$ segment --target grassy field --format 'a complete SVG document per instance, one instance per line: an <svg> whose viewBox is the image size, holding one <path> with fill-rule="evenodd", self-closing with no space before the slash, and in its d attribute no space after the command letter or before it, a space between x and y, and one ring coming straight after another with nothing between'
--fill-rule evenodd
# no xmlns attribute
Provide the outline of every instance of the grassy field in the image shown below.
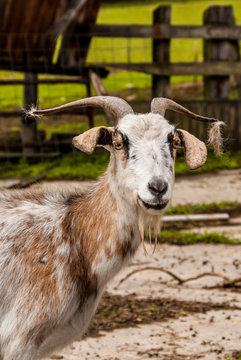
<svg viewBox="0 0 241 360"><path fill-rule="evenodd" d="M237 26L241 24L241 1L237 0L222 0L210 1L190 0L180 1L174 0L170 1L144 0L137 2L117 1L111 4L103 4L99 12L97 23L102 24L152 24L152 12L159 5L163 5L168 4L172 5L172 13L171 20L172 24L180 24L185 25L194 24L202 24L202 18L204 10L212 5L232 5L234 10L235 17ZM118 39L94 38L91 43L88 59L88 63L108 61L107 62L131 61L146 62L151 61L152 48L150 39ZM39 85L39 107L48 107L86 96L86 88L82 85L74 84L63 84L59 85ZM116 72L110 74L104 83L108 92L114 92L129 89L144 89L150 87L151 83L151 76L142 73L130 72ZM171 41L171 61L202 61L202 41L198 39L175 39ZM0 86L0 107L7 110L14 109L22 106L22 86ZM0 79L7 78L15 79L23 76L12 72L0 71ZM172 83L195 80L192 76L181 77L176 76L171 79Z"/></svg>
<svg viewBox="0 0 241 360"><path fill-rule="evenodd" d="M101 175L105 170L109 160L109 156L108 152L95 153L91 155L84 154L76 150L60 158L53 160L42 161L38 163L30 163L25 159L23 159L14 165L8 162L1 163L0 170L0 178L17 177L32 177L42 173L46 173L46 179L56 179L60 178L71 179L83 179L87 178L94 179ZM206 164L202 167L194 171L188 169L184 161L183 157L179 157L176 162L176 175L185 175L203 172L212 172L224 169L233 169L241 167L241 151L236 151L234 152L227 152L223 157L219 157L210 153Z"/></svg>

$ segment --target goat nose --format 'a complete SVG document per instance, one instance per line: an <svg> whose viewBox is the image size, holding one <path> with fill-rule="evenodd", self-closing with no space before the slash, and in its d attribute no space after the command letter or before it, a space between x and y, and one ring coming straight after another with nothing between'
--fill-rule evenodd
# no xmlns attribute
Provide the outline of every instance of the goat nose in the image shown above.
<svg viewBox="0 0 241 360"><path fill-rule="evenodd" d="M156 196L160 196L165 194L167 192L168 186L167 182L163 180L157 178L153 178L149 183L148 185L149 191L150 191L152 195Z"/></svg>

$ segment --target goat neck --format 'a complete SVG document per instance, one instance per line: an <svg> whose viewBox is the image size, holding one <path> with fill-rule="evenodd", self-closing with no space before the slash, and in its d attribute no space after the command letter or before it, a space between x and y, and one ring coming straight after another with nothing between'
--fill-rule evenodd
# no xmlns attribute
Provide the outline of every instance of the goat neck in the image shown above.
<svg viewBox="0 0 241 360"><path fill-rule="evenodd" d="M140 239L137 222L132 220L136 211L132 212L134 208L130 206L125 208L126 201L118 194L117 189L119 185L109 181L112 176L111 163L108 170L98 182L88 193L84 198L78 201L74 201L70 208L68 216L71 217L71 223L75 230L77 253L81 252L88 263L87 266L92 275L97 281L97 288L101 289L111 277L120 270L123 265L134 253L139 245ZM66 224L70 223L67 217Z"/></svg>

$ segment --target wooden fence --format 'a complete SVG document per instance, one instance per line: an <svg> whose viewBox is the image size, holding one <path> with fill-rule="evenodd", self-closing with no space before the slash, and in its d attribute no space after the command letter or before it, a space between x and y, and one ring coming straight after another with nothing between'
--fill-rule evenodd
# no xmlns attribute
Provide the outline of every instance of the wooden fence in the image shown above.
<svg viewBox="0 0 241 360"><path fill-rule="evenodd" d="M241 109L241 65L239 49L239 40L241 40L241 26L235 26L232 6L212 6L205 11L203 17L203 26L174 26L170 24L171 14L171 6L160 6L153 12L153 25L107 25L85 24L76 24L74 38L66 36L66 43L75 42L77 36L80 39L96 37L119 38L152 38L152 63L101 63L89 64L96 69L111 68L142 72L152 75L152 97L161 96L170 97L170 77L176 75L203 75L204 81L204 89L203 100L183 102L179 99L181 103L197 113L218 118L226 122L225 136L228 140L225 147L235 149L241 148L241 125L240 121ZM204 43L203 62L196 62L174 63L170 61L170 43L173 38L181 39L202 38ZM205 138L205 125L182 118L184 128L200 137ZM236 99L230 100L230 76L235 78L237 86ZM133 102L133 106L136 111L149 111L149 103L141 102ZM175 122L179 121L176 114L169 113L167 117ZM24 79L30 83L37 82L36 78ZM38 149L42 148L38 141Z"/></svg>
<svg viewBox="0 0 241 360"><path fill-rule="evenodd" d="M171 6L160 6L153 12L153 25L148 26L140 25L91 25L85 30L80 26L78 30L83 36L141 38L152 38L152 63L99 63L94 66L117 68L132 71L139 71L152 75L152 97L161 96L170 97L170 77L176 75L203 75L204 87L203 100L185 102L189 108L198 113L209 116L216 117L226 122L225 137L228 139L225 147L235 149L241 148L241 123L240 119L241 113L241 65L239 47L239 42L241 38L241 26L235 26L232 6L211 6L203 13L203 26L174 26L170 24L171 12ZM186 38L190 39L199 38L203 39L203 62L196 62L174 63L170 61L170 43L173 38L181 39ZM186 129L203 137L203 124L194 124L186 119L185 124ZM236 100L230 100L230 77L235 78L236 86ZM177 119L177 115L170 115L172 119Z"/></svg>

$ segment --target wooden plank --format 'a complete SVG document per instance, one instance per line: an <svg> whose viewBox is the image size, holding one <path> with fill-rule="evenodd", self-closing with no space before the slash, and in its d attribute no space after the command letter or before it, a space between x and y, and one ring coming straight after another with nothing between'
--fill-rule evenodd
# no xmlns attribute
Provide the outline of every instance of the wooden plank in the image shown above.
<svg viewBox="0 0 241 360"><path fill-rule="evenodd" d="M204 53L204 61L218 61L222 62L229 61L235 61L239 60L239 51L237 41L231 40L233 41L227 40L212 39L210 40L205 40L203 49ZM204 76L204 92L205 98L220 98L222 99L229 98L230 87L229 74L225 76ZM235 23L232 6L210 6L204 13L204 24L215 24L221 26L230 26L235 25ZM230 74L232 71L230 68Z"/></svg>
<svg viewBox="0 0 241 360"><path fill-rule="evenodd" d="M162 64L162 65L154 63L95 63L95 67L99 66L102 67L116 68L122 70L143 72L148 74L163 75L218 75L216 76L225 75L241 75L241 62L214 62L193 62Z"/></svg>
<svg viewBox="0 0 241 360"><path fill-rule="evenodd" d="M160 39L183 38L192 38L215 39L225 39L236 40L241 39L241 26L224 26L204 25L200 26L192 25L178 25L178 26L163 24L153 27L153 25L138 25L132 24L124 25L90 24L84 24L86 25L79 24L76 28L76 32L75 36L77 35L81 37L106 37L129 38L133 37L136 38L151 38Z"/></svg>
<svg viewBox="0 0 241 360"><path fill-rule="evenodd" d="M86 24L94 24L96 21L99 9L101 4L101 0L88 0L78 12L77 16L71 22L64 33L61 49L59 57L59 63L66 65L74 65L79 66L85 63L89 48L91 38L87 37L82 37L76 36L77 32L77 28L79 24L85 25Z"/></svg>
<svg viewBox="0 0 241 360"><path fill-rule="evenodd" d="M152 44L152 58L154 63L158 63L161 65L170 63L170 39L158 39L154 38ZM170 97L170 76L162 76L153 74L152 79L152 97ZM171 8L170 4L165 6L159 6L153 13L153 28L159 27L159 25L164 24L170 24L171 18Z"/></svg>
<svg viewBox="0 0 241 360"><path fill-rule="evenodd" d="M25 157L35 159L40 159L55 158L60 157L62 154L59 152L55 152L51 153L30 153L26 154L26 156L24 155ZM12 160L16 159L17 160L22 158L23 156L23 154L21 153L4 153L0 154L0 160Z"/></svg>
<svg viewBox="0 0 241 360"><path fill-rule="evenodd" d="M8 70L13 71L28 72L31 70L32 73L45 74L63 75L70 76L83 76L88 77L88 72L90 68L94 70L101 78L106 78L109 73L107 69L101 68L101 66L96 67L94 63L92 66L77 65L71 66L73 65L56 65L48 63L31 63L31 65L25 63L17 62L13 63L7 60L0 60L0 66L1 70Z"/></svg>
<svg viewBox="0 0 241 360"><path fill-rule="evenodd" d="M87 0L72 0L74 1L70 1L67 3L67 7L61 18L55 23L49 31L55 36L59 36L59 35L64 33L68 27L74 20L78 15L86 4Z"/></svg>
<svg viewBox="0 0 241 360"><path fill-rule="evenodd" d="M0 80L0 85L16 85L35 84L62 84L74 83L85 84L89 81L88 80L87 78L78 78L72 79L74 78L67 78L65 79L37 79L36 81L32 80L31 81L29 80Z"/></svg>
<svg viewBox="0 0 241 360"><path fill-rule="evenodd" d="M58 6L60 2L59 0L52 0L50 8L48 0L41 0L41 6L39 6L39 2L35 0L23 1L25 0L11 1L7 0L7 11L5 12L4 23L1 30L1 45L0 49L1 57L21 60L24 61L39 58L46 60L51 60L53 51L54 51L56 39L48 33L49 28L55 20L56 16L56 6Z"/></svg>
<svg viewBox="0 0 241 360"><path fill-rule="evenodd" d="M38 143L37 128L37 122L36 118L32 117L26 117L23 113L21 124L21 136L23 148L23 153L26 155L35 151L34 147L28 145L28 143ZM33 73L24 73L24 79L26 83L24 84L23 99L24 109L28 109L32 106L36 106L37 104L38 93L37 80L37 74Z"/></svg>

